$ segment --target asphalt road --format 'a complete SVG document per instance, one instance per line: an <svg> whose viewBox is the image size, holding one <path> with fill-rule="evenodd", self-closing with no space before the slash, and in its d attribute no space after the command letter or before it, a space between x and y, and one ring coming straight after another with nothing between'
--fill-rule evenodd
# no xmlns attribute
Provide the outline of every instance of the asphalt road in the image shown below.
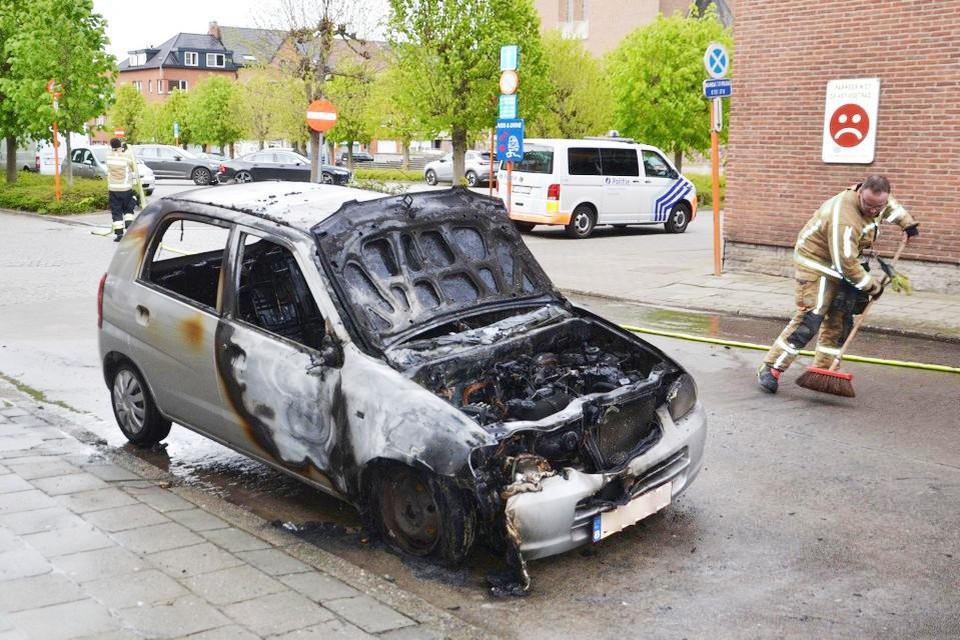
<svg viewBox="0 0 960 640"><path fill-rule="evenodd" d="M298 527L304 538L336 553L503 637L802 638L954 638L960 635L960 511L960 442L957 438L960 376L853 364L857 399L822 397L787 383L776 397L758 391L753 376L759 353L659 338L650 339L694 373L710 422L705 469L689 491L665 511L593 547L532 563L533 591L527 599L492 599L483 588L484 574L499 564L496 557L480 548L461 570L446 570L398 557L360 535L353 510L181 428L173 430L167 448L137 454L272 520ZM113 251L113 243L82 228L34 218L3 215L0 238L0 373L109 422L97 428L110 446L126 446L115 428L96 354L95 291ZM610 262L630 266L635 254L652 263L675 259L677 245L654 230L643 231L615 237L595 260L559 261L569 251L590 252L589 244L550 238L551 232L531 235L528 243L556 278L562 268L595 270L594 278L605 277ZM778 326L672 314L658 318L648 309L582 298L592 308L622 322L696 323L722 328L735 340L776 334ZM958 346L899 340L890 347L915 359L958 360ZM864 335L862 349L877 349L878 336ZM696 233L678 239L699 252ZM161 182L157 194L186 186Z"/></svg>

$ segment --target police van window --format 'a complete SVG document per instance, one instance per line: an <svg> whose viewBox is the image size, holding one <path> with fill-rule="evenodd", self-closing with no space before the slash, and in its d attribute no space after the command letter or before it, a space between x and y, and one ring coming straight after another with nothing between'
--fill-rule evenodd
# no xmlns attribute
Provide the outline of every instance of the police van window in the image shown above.
<svg viewBox="0 0 960 640"><path fill-rule="evenodd" d="M325 331L325 324L298 264L292 253L283 246L253 235L244 235L238 277L236 317L249 324L302 345L320 350Z"/></svg>
<svg viewBox="0 0 960 640"><path fill-rule="evenodd" d="M644 168L646 177L658 177L673 178L677 177L675 173L666 162L658 153L648 150L642 151Z"/></svg>
<svg viewBox="0 0 960 640"><path fill-rule="evenodd" d="M547 148L538 148L527 146L524 151L523 159L519 163L515 163L514 170L519 172L549 174L553 173L554 152Z"/></svg>
<svg viewBox="0 0 960 640"><path fill-rule="evenodd" d="M608 176L631 176L635 177L639 176L639 164L636 150L631 148L604 148L600 150L602 162L602 167L603 175Z"/></svg>
<svg viewBox="0 0 960 640"><path fill-rule="evenodd" d="M142 279L192 302L211 309L217 309L220 278L227 241L230 232L229 228L187 218L172 217L163 225L151 244L152 249L144 265Z"/></svg>
<svg viewBox="0 0 960 640"><path fill-rule="evenodd" d="M601 163L600 150L597 148L568 148L568 167L570 175L601 175Z"/></svg>

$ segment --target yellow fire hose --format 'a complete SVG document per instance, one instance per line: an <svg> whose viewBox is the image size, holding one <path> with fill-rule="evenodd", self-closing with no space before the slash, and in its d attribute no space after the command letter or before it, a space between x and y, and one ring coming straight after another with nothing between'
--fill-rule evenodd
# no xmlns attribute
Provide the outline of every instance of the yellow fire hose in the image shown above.
<svg viewBox="0 0 960 640"><path fill-rule="evenodd" d="M636 333L646 334L717 345L764 351L769 350L769 345L763 345L752 343L733 341L663 330L625 325L621 325L624 329ZM844 360L849 361L949 373L960 373L960 367L916 362L884 359L853 355L845 355ZM813 356L815 352L802 349L799 353L806 356Z"/></svg>

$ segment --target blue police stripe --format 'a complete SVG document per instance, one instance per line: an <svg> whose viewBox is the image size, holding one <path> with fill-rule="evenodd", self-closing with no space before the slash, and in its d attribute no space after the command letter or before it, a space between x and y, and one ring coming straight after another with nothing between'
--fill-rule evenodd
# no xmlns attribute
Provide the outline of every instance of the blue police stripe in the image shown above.
<svg viewBox="0 0 960 640"><path fill-rule="evenodd" d="M664 222L673 206L687 195L692 190L693 186L691 182L682 177L669 188L669 189L656 200L654 222Z"/></svg>

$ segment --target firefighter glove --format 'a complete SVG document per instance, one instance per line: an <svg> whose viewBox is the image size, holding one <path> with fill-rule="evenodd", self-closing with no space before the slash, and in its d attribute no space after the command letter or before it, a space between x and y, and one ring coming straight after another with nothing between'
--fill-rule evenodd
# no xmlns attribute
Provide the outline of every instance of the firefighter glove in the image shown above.
<svg viewBox="0 0 960 640"><path fill-rule="evenodd" d="M883 290L883 284L881 280L876 278L871 278L867 285L863 288L863 292L875 298L879 297Z"/></svg>
<svg viewBox="0 0 960 640"><path fill-rule="evenodd" d="M919 222L904 229L906 233L908 238L912 238L919 235L919 228L918 230Z"/></svg>

